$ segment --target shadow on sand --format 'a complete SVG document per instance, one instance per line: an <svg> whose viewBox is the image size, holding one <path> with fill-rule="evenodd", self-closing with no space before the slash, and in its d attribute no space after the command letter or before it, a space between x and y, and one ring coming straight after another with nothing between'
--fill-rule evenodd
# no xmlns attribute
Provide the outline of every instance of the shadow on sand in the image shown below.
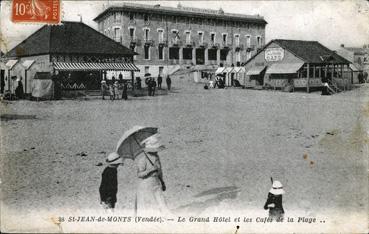
<svg viewBox="0 0 369 234"><path fill-rule="evenodd" d="M219 205L222 201L229 199L236 199L240 190L238 187L234 186L228 186L226 187L220 187L207 190L195 195L194 198L200 199L201 198L209 196L210 197L202 201L195 201L185 205L180 206L174 209L173 211L177 213L190 213L195 215L201 213L207 209L211 207L215 207Z"/></svg>

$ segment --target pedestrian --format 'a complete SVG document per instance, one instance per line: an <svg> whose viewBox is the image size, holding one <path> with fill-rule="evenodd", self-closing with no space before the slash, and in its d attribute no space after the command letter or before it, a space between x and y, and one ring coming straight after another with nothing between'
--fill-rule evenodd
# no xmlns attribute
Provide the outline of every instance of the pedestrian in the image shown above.
<svg viewBox="0 0 369 234"><path fill-rule="evenodd" d="M115 81L113 85L114 89L114 95L116 96L113 98L118 100L119 98L119 82L117 81Z"/></svg>
<svg viewBox="0 0 369 234"><path fill-rule="evenodd" d="M123 165L123 159L115 152L109 154L106 160L108 164L106 168L104 170L102 174L100 188L99 186L100 199L100 203L106 211L107 210L113 212L114 208L115 208L115 204L117 201L117 197L116 197L118 189L117 170L119 166L119 165Z"/></svg>
<svg viewBox="0 0 369 234"><path fill-rule="evenodd" d="M172 89L171 88L171 79L168 74L166 80L168 90Z"/></svg>
<svg viewBox="0 0 369 234"><path fill-rule="evenodd" d="M161 89L162 80L162 76L161 78L160 73L157 79L157 83L158 89Z"/></svg>
<svg viewBox="0 0 369 234"><path fill-rule="evenodd" d="M152 77L151 80L151 95L154 96L155 96L155 91L157 84L155 80L156 79Z"/></svg>
<svg viewBox="0 0 369 234"><path fill-rule="evenodd" d="M18 99L23 99L24 97L24 92L23 87L22 78L17 78L17 80L16 80L18 84L16 89L15 90L15 94Z"/></svg>
<svg viewBox="0 0 369 234"><path fill-rule="evenodd" d="M364 83L364 78L363 73L361 70L358 75L358 80L360 84L363 83Z"/></svg>
<svg viewBox="0 0 369 234"><path fill-rule="evenodd" d="M323 84L322 91L321 95L331 95L331 93L329 91L329 86L327 82L326 82L324 83Z"/></svg>
<svg viewBox="0 0 369 234"><path fill-rule="evenodd" d="M139 91L141 88L141 78L140 77L136 77L136 86Z"/></svg>
<svg viewBox="0 0 369 234"><path fill-rule="evenodd" d="M135 206L136 210L136 215L139 214L140 216L144 215L144 216L156 214L165 215L170 215L171 213L167 207L163 193L163 191L166 191L166 186L163 179L163 174L160 159L158 153L166 148L161 144L159 138L159 134L155 134L140 143L143 148L143 153L142 153L136 157L135 162L137 166L137 170L138 182L137 187L136 202Z"/></svg>
<svg viewBox="0 0 369 234"><path fill-rule="evenodd" d="M272 183L272 187L269 192L267 200L264 206L265 210L269 209L269 218L273 220L281 221L282 218L283 220L284 215L284 211L282 203L282 195L286 192L284 192L282 183L279 181L275 181Z"/></svg>
<svg viewBox="0 0 369 234"><path fill-rule="evenodd" d="M148 96L151 96L152 89L151 84L151 75L150 73L146 73L144 77L145 77L145 83L147 87L148 91Z"/></svg>
<svg viewBox="0 0 369 234"><path fill-rule="evenodd" d="M128 98L127 92L128 88L127 82L125 81L123 81L123 88L122 95L122 99L127 100Z"/></svg>
<svg viewBox="0 0 369 234"><path fill-rule="evenodd" d="M365 83L368 83L369 82L368 77L368 72L365 71L363 74L363 79Z"/></svg>
<svg viewBox="0 0 369 234"><path fill-rule="evenodd" d="M111 99L113 101L115 98L115 94L113 84L109 84L110 101Z"/></svg>
<svg viewBox="0 0 369 234"><path fill-rule="evenodd" d="M108 89L108 87L106 83L106 81L104 78L101 82L101 91L102 99L105 100L105 95Z"/></svg>

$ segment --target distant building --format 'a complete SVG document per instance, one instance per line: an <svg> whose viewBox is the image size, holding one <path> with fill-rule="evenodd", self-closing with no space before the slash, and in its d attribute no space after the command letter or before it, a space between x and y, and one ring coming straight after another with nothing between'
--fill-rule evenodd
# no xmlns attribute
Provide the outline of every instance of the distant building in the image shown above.
<svg viewBox="0 0 369 234"><path fill-rule="evenodd" d="M321 87L323 82L327 82L331 85L341 89L345 89L350 87L352 80L352 74L349 66L350 62L316 41L286 40L280 39L276 39L271 41L260 51L246 63L245 67L246 71L245 84L246 87L268 87L282 89L288 86L295 88L301 88L305 89L309 92L313 88L317 88Z"/></svg>
<svg viewBox="0 0 369 234"><path fill-rule="evenodd" d="M222 9L216 10L194 8L178 5L177 8L157 5L148 5L126 3L122 5L109 7L94 19L98 24L98 31L130 48L139 54L134 57L135 64L140 68L142 74L151 73L155 76L159 74L165 74L181 67L192 67L196 65L201 65L205 67L217 67L221 64L236 66L252 57L265 43L265 27L267 23L263 17L247 15L225 13Z"/></svg>
<svg viewBox="0 0 369 234"><path fill-rule="evenodd" d="M369 73L369 50L368 45L366 45L362 47L346 47L342 44L337 53L348 60L352 63L352 68L354 71L354 82L357 83L358 81L357 77L359 72L365 72Z"/></svg>

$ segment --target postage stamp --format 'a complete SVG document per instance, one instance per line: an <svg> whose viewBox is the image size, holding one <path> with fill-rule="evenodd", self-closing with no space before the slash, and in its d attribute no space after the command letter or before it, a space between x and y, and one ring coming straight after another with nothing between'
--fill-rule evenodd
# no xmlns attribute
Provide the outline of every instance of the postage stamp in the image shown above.
<svg viewBox="0 0 369 234"><path fill-rule="evenodd" d="M27 22L44 23L55 24L59 23L61 18L60 15L60 0L13 0L12 7L12 22Z"/></svg>

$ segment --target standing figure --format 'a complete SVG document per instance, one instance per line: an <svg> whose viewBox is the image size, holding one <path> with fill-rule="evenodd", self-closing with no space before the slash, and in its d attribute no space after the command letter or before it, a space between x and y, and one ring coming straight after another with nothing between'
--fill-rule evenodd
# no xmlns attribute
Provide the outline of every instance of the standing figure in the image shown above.
<svg viewBox="0 0 369 234"><path fill-rule="evenodd" d="M119 82L117 81L115 81L113 85L114 89L114 93L115 95L114 99L119 99Z"/></svg>
<svg viewBox="0 0 369 234"><path fill-rule="evenodd" d="M106 80L103 79L101 82L101 93L103 101L105 98L105 93L107 92L108 88L107 83L106 85Z"/></svg>
<svg viewBox="0 0 369 234"><path fill-rule="evenodd" d="M171 88L171 77L170 79L169 74L166 79L167 87L169 91Z"/></svg>
<svg viewBox="0 0 369 234"><path fill-rule="evenodd" d="M125 81L123 81L123 88L122 95L122 99L127 100L128 98L127 92L128 88L127 82Z"/></svg>
<svg viewBox="0 0 369 234"><path fill-rule="evenodd" d="M140 77L136 77L136 86L139 91L141 88L141 78Z"/></svg>
<svg viewBox="0 0 369 234"><path fill-rule="evenodd" d="M267 200L264 206L264 209L269 209L269 218L277 220L279 220L283 219L284 213L284 211L282 203L282 194L286 193L284 192L282 183L278 181L274 181L272 184L272 187L269 192Z"/></svg>
<svg viewBox="0 0 369 234"><path fill-rule="evenodd" d="M23 99L24 97L24 92L23 87L22 78L17 78L18 85L16 89L15 90L15 94L18 99Z"/></svg>
<svg viewBox="0 0 369 234"><path fill-rule="evenodd" d="M151 80L151 95L154 96L155 96L155 92L156 86L157 85L155 80L156 79L152 77Z"/></svg>
<svg viewBox="0 0 369 234"><path fill-rule="evenodd" d="M163 78L159 75L157 79L157 83L158 89L161 89L162 79Z"/></svg>
<svg viewBox="0 0 369 234"><path fill-rule="evenodd" d="M111 99L113 101L115 98L115 94L113 84L109 84L110 101Z"/></svg>
<svg viewBox="0 0 369 234"><path fill-rule="evenodd" d="M163 193L166 189L166 186L163 180L163 176L160 159L158 153L165 148L159 141L159 135L155 134L141 142L144 152L137 156L135 160L137 166L137 170L138 182L137 187L136 202L135 206L136 210L136 215L144 216L157 214L158 215L170 215L171 213L168 208L165 201Z"/></svg>
<svg viewBox="0 0 369 234"><path fill-rule="evenodd" d="M102 204L103 208L107 210L113 211L115 207L115 203L117 202L117 197L116 197L118 189L117 173L117 169L119 165L123 165L123 159L115 152L109 154L106 160L108 164L108 165L104 170L102 174L102 176L101 183L99 188L100 198L100 204Z"/></svg>

